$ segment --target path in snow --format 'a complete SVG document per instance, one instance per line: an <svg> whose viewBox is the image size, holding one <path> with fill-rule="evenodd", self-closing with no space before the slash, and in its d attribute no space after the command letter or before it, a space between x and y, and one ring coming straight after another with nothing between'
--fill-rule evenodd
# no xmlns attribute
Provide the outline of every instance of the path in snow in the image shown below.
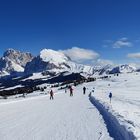
<svg viewBox="0 0 140 140"><path fill-rule="evenodd" d="M0 140L57 140L107 140L111 139L107 131L106 127L102 118L98 111L90 102L87 95L80 94L77 89L77 91L74 97L69 97L69 95L64 93L55 96L55 100L50 101L48 96L41 97L37 97L26 100L26 99L21 101L4 104L0 103Z"/></svg>
<svg viewBox="0 0 140 140"><path fill-rule="evenodd" d="M114 116L110 111L109 113L109 109L103 105L103 104L98 101L100 100L96 100L96 98L91 94L89 97L90 100L97 109L99 110L100 114L102 114L103 117L107 126L108 130L110 134L110 137L111 135L114 139L115 140L135 140L136 138L132 132L126 129L126 127L122 124L120 124L116 117L117 116Z"/></svg>

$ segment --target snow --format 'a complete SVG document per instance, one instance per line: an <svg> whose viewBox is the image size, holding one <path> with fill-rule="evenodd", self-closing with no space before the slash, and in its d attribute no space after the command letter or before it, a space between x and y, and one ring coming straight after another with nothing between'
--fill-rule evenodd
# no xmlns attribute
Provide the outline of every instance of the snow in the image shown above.
<svg viewBox="0 0 140 140"><path fill-rule="evenodd" d="M46 84L40 85L40 87L46 86L47 88L43 93L39 91L26 95L26 99L21 96L13 96L5 100L0 98L0 138L3 140L16 140L23 139L30 140L34 139L41 140L76 140L108 140L114 138L114 140L133 140L135 139L140 140L140 92L139 94L140 89L139 85L140 81L140 73L125 73L118 76L111 75L111 77L106 79L97 78L97 81L88 83L81 84L80 86L73 87L74 91L74 96L69 98L69 90L66 94L64 90L59 90L56 88L52 88L55 93L54 100L50 101L48 94L50 90L50 86ZM82 95L82 91L83 86L87 87L86 95ZM113 95L111 104L108 96L111 91ZM91 92L90 96L87 95Z"/></svg>
<svg viewBox="0 0 140 140"><path fill-rule="evenodd" d="M5 87L4 90L9 90L10 90L21 87L25 87L21 85L17 85L12 87L6 88ZM2 88L0 91L2 91L3 90Z"/></svg>
<svg viewBox="0 0 140 140"><path fill-rule="evenodd" d="M135 139L140 139L140 92L139 94L140 89L139 85L140 81L140 74L138 73L131 73L127 74L122 74L117 77L118 76L113 76L109 79L103 80L98 80L90 85L91 84L88 85L90 88L94 86L95 87L95 91L96 92L92 93L92 98L96 104L99 108L99 109L106 110L106 112L111 113L112 116L115 117L120 125L125 127L126 131L127 131L134 134L133 135L137 138ZM108 97L109 93L109 92L112 92L113 96L111 104ZM130 140L132 139L130 138L129 138Z"/></svg>
<svg viewBox="0 0 140 140"><path fill-rule="evenodd" d="M120 68L120 72L123 73L129 73L130 71L130 73L136 70L137 69L133 66L127 65L122 65L118 68Z"/></svg>
<svg viewBox="0 0 140 140"><path fill-rule="evenodd" d="M0 77L6 76L10 74L4 70L2 71L0 71Z"/></svg>
<svg viewBox="0 0 140 140"><path fill-rule="evenodd" d="M24 70L24 68L18 64L14 63L16 62L11 61L11 66L10 67L15 71L19 72L23 72ZM6 66L9 67L9 65Z"/></svg>
<svg viewBox="0 0 140 140"><path fill-rule="evenodd" d="M12 65L15 71L20 72L24 72L24 68L21 66L13 62L12 61Z"/></svg>
<svg viewBox="0 0 140 140"><path fill-rule="evenodd" d="M62 91L56 91L53 101L50 101L48 95L37 96L32 98L26 98L22 100L16 100L12 102L7 101L7 103L0 102L0 139L3 140L41 140L108 140L112 139L107 131L106 126L102 117L99 112L90 102L87 95L82 95L82 87L80 86L74 88L74 96L69 98L69 92L65 93L61 90Z"/></svg>
<svg viewBox="0 0 140 140"><path fill-rule="evenodd" d="M48 78L47 74L46 76L43 76L41 72L37 73L33 73L33 75L29 77L22 80L20 81L32 80L45 78Z"/></svg>

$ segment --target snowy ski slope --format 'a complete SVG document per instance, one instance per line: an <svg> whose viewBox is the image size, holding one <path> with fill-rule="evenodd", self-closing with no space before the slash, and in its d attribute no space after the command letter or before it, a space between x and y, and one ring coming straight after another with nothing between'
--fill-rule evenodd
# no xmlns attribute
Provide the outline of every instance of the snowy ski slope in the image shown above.
<svg viewBox="0 0 140 140"><path fill-rule="evenodd" d="M108 140L112 139L107 131L106 126L102 117L99 113L97 109L89 102L88 94L84 95L82 93L82 87L81 86L74 88L74 96L69 98L69 93L64 93L64 91L59 92L61 93L55 95L55 99L50 101L48 95L44 95L33 97L26 97L28 98L18 100L3 102L0 103L0 140Z"/></svg>

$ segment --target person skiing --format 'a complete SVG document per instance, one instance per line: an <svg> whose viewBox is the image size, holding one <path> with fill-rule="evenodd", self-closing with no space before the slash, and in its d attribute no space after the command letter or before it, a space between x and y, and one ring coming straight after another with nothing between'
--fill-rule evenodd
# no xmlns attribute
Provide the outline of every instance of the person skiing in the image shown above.
<svg viewBox="0 0 140 140"><path fill-rule="evenodd" d="M110 91L109 95L110 101L111 104L112 93Z"/></svg>
<svg viewBox="0 0 140 140"><path fill-rule="evenodd" d="M86 92L86 87L83 87L83 94L87 93Z"/></svg>
<svg viewBox="0 0 140 140"><path fill-rule="evenodd" d="M52 99L53 101L54 97L53 96L54 94L52 90L50 92L50 101Z"/></svg>
<svg viewBox="0 0 140 140"><path fill-rule="evenodd" d="M70 92L70 96L73 96L73 89L71 85L69 88Z"/></svg>

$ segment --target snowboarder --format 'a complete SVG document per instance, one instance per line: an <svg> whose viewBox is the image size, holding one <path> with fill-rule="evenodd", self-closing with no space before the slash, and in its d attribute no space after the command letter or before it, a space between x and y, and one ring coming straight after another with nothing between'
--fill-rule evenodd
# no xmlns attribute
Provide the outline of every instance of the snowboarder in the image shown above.
<svg viewBox="0 0 140 140"><path fill-rule="evenodd" d="M70 92L70 96L73 96L73 89L71 85L69 88Z"/></svg>
<svg viewBox="0 0 140 140"><path fill-rule="evenodd" d="M86 87L83 87L83 94L87 93L86 92Z"/></svg>
<svg viewBox="0 0 140 140"><path fill-rule="evenodd" d="M54 97L53 96L54 94L52 90L50 92L50 101L52 99L53 101Z"/></svg>
<svg viewBox="0 0 140 140"><path fill-rule="evenodd" d="M109 95L110 101L111 104L112 93L110 91Z"/></svg>

